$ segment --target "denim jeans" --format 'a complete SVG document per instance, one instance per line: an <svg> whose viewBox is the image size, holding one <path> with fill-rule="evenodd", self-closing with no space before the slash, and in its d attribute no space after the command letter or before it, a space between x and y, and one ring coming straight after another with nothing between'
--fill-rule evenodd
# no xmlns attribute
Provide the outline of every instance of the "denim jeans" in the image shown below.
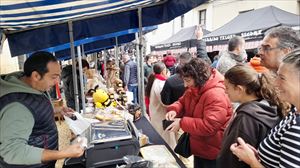
<svg viewBox="0 0 300 168"><path fill-rule="evenodd" d="M133 92L133 103L138 104L139 103L138 98L138 86L136 86L128 85L128 91Z"/></svg>

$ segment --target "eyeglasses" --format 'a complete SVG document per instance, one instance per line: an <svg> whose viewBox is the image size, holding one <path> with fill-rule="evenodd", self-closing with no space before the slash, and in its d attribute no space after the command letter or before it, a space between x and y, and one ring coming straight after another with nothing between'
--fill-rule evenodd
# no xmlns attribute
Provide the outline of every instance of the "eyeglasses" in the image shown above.
<svg viewBox="0 0 300 168"><path fill-rule="evenodd" d="M281 49L281 47L275 47L271 48L269 47L261 46L257 48L258 53L260 51L265 52L269 52L276 49Z"/></svg>

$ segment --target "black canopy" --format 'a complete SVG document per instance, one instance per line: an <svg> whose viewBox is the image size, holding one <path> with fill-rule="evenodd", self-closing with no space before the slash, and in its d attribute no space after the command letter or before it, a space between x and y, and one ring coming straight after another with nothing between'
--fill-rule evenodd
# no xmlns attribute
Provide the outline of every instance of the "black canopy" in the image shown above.
<svg viewBox="0 0 300 168"><path fill-rule="evenodd" d="M196 38L195 31L197 27L198 26L191 26L193 27L189 27L181 29L181 30L169 38L153 46L151 46L151 51L156 51L169 50L181 48L188 48L195 47L196 45ZM211 32L204 29L203 30L204 35L205 35Z"/></svg>
<svg viewBox="0 0 300 168"><path fill-rule="evenodd" d="M203 37L206 42L207 46L212 45L216 45L225 44L232 37L236 35L244 37L246 41L261 40L263 37L263 33L267 30L273 27L284 25L289 26L300 26L300 16L295 14L290 13L280 9L273 6L269 6L263 8L239 14L239 15L225 25Z"/></svg>

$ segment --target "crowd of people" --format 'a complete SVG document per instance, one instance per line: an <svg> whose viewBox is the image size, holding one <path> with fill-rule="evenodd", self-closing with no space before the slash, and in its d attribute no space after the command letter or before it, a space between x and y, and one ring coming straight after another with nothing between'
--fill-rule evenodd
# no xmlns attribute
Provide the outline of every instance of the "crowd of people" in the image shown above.
<svg viewBox="0 0 300 168"><path fill-rule="evenodd" d="M280 26L267 31L256 56L249 63L245 47L245 40L239 36L235 36L228 41L228 49L217 56L212 61L207 55L205 43L202 39L203 34L201 29L196 30L197 44L197 52L194 57L190 52L181 53L178 57L174 57L171 52L167 52L163 57L150 54L145 56L144 73L146 114L155 130L159 133L172 149L176 147L178 138L182 132L188 133L191 153L194 157L194 168L238 167L299 167L300 163L300 39L300 33L291 28ZM67 66L62 69L56 58L50 53L40 51L31 55L25 62L23 72L1 75L0 82L0 167L53 167L56 160L68 157L80 157L84 151L79 142L64 149L58 149L58 135L53 114L53 108L47 93L61 78L67 107L57 110L65 115L70 115L75 107L75 98L73 82L77 81L80 87L80 79L73 80L72 65ZM117 88L117 83L122 82L124 90L133 92L133 103L139 103L137 63L131 59L129 54L125 52L122 56L122 65L116 66L114 60L108 60L106 66L106 72L96 73L85 59L81 62L86 78L85 92L98 86L102 87ZM173 121L164 131L162 123L164 119ZM77 62L75 71L79 71ZM82 102L78 102L82 110ZM82 92L79 87L78 93Z"/></svg>
<svg viewBox="0 0 300 168"><path fill-rule="evenodd" d="M299 167L300 147L300 114L299 110L300 94L299 86L300 73L299 68L300 62L300 33L291 28L280 26L267 31L261 45L259 46L257 55L248 62L244 39L238 36L231 38L228 43L228 50L222 52L212 64L202 57L208 56L200 52L201 41L199 38L197 58L192 58L190 53L182 53L178 59L175 74L166 79L154 78L159 84L146 94L150 99L150 104L154 104L160 108L149 107L150 119L154 118L153 125L171 147L177 146L171 137L179 138L177 134L180 130L189 134L189 139L191 152L194 156L194 167L200 168L231 167ZM168 127L167 131L163 131L161 122L164 118L174 122ZM165 67L161 67L161 71L155 72L155 76L162 71ZM159 65L154 63L153 69ZM167 113L162 118L162 113Z"/></svg>

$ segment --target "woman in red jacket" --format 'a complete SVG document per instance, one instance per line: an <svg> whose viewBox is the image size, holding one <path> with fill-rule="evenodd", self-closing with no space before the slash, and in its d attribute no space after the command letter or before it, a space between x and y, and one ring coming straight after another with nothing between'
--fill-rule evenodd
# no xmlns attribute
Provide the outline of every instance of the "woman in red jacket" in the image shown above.
<svg viewBox="0 0 300 168"><path fill-rule="evenodd" d="M224 78L217 70L213 69L203 60L198 58L194 58L188 63L183 66L181 73L184 81L184 85L188 88L183 95L178 101L167 107L166 119L175 121L166 129L176 132L181 128L184 132L188 132L190 136L190 145L191 151L194 156L194 168L216 168L216 158L221 148L221 144L224 130L232 114L232 110L230 101L225 92L224 82Z"/></svg>

